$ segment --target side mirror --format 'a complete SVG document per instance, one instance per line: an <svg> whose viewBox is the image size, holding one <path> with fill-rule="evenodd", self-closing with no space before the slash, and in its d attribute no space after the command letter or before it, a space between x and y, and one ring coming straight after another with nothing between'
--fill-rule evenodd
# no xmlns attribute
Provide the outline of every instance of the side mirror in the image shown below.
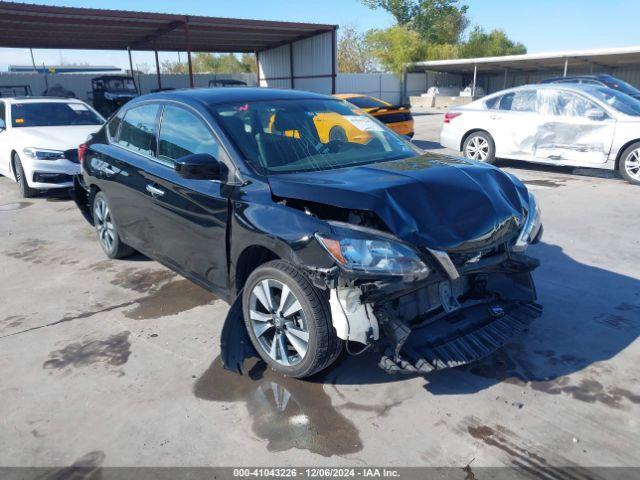
<svg viewBox="0 0 640 480"><path fill-rule="evenodd" d="M591 108L585 111L585 117L589 119L589 120L598 121L605 120L606 116L605 112L600 109L596 108Z"/></svg>
<svg viewBox="0 0 640 480"><path fill-rule="evenodd" d="M210 154L191 154L176 160L175 166L175 170L179 176L186 179L205 180L219 180L221 175L220 162Z"/></svg>

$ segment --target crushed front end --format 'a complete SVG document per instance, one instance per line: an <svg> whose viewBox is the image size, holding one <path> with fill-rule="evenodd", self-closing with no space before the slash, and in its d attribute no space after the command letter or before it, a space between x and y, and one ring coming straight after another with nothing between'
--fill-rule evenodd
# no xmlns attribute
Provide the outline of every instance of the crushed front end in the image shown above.
<svg viewBox="0 0 640 480"><path fill-rule="evenodd" d="M379 366L389 373L421 373L468 364L488 355L503 345L541 315L542 307L536 301L536 292L531 273L540 262L524 253L527 246L540 240L543 231L535 200L532 196L529 214L522 219L510 218L486 236L467 241L446 251L413 246L425 268L405 263L398 275L385 275L366 269L355 270L343 265L331 274L321 272L330 291L329 299L334 326L339 338L369 346L377 345L382 352ZM341 246L337 241L320 238L321 242L339 264L358 256L347 251L359 242L351 240ZM384 241L374 247L386 255ZM344 225L353 232L354 227Z"/></svg>

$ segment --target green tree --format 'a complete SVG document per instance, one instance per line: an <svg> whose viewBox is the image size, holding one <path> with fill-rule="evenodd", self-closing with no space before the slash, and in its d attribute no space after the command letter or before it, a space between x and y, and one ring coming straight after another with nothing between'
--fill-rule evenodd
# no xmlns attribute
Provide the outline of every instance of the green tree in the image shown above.
<svg viewBox="0 0 640 480"><path fill-rule="evenodd" d="M338 68L339 72L348 73L363 73L372 71L374 68L374 60L370 51L364 39L364 35L357 30L354 26L349 25L340 28L340 34L338 42Z"/></svg>
<svg viewBox="0 0 640 480"><path fill-rule="evenodd" d="M384 69L400 76L404 70L406 64L424 59L427 52L427 44L418 33L403 26L396 26L382 30L370 30L366 35L365 39L372 53L378 60Z"/></svg>
<svg viewBox="0 0 640 480"><path fill-rule="evenodd" d="M505 32L499 29L495 29L487 33L482 27L476 26L470 33L466 42L461 46L460 55L463 58L468 58L522 54L527 52L526 47L521 43L509 39Z"/></svg>
<svg viewBox="0 0 640 480"><path fill-rule="evenodd" d="M411 0L361 0L363 4L367 6L371 9L376 9L381 8L389 12L395 19L398 25L403 26L408 26L411 22L415 13L416 2Z"/></svg>
<svg viewBox="0 0 640 480"><path fill-rule="evenodd" d="M200 52L192 54L192 67L194 73L255 73L255 60L252 54L243 54L240 58L235 54L231 53L225 54L215 54ZM188 73L188 63L184 62L170 61L166 60L162 62L162 70L167 73Z"/></svg>
<svg viewBox="0 0 640 480"><path fill-rule="evenodd" d="M373 9L383 8L393 16L399 26L404 26L417 32L427 41L438 44L450 43L454 44L459 42L462 34L468 25L467 13L468 5L461 5L459 0L361 0L363 4Z"/></svg>

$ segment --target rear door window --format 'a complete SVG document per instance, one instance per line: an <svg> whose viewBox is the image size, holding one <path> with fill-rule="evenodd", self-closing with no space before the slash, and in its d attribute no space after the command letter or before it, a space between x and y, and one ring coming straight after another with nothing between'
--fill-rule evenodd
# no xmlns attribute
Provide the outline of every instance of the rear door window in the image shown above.
<svg viewBox="0 0 640 480"><path fill-rule="evenodd" d="M537 92L534 90L525 90L523 91L510 92L501 97L498 107L499 110L526 112L537 112Z"/></svg>
<svg viewBox="0 0 640 480"><path fill-rule="evenodd" d="M138 107L132 108L125 113L117 142L121 146L138 153L149 156L154 156L155 152L155 133L156 121L159 108L159 104L148 104Z"/></svg>
<svg viewBox="0 0 640 480"><path fill-rule="evenodd" d="M0 101L0 128L6 128L6 112L5 103L2 101Z"/></svg>
<svg viewBox="0 0 640 480"><path fill-rule="evenodd" d="M209 154L218 160L220 156L220 149L219 144L210 130L201 119L184 108L168 105L163 112L159 138L158 159L173 163L178 159L191 154Z"/></svg>

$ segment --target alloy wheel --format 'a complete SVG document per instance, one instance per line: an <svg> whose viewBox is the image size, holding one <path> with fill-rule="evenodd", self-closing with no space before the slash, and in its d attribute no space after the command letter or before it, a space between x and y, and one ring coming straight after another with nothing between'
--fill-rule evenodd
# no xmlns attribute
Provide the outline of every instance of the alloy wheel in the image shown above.
<svg viewBox="0 0 640 480"><path fill-rule="evenodd" d="M480 136L473 136L468 143L466 149L466 156L471 159L482 161L486 160L489 154L490 148L488 141L484 138Z"/></svg>
<svg viewBox="0 0 640 480"><path fill-rule="evenodd" d="M109 252L112 252L114 248L116 235L114 226L111 217L108 203L103 198L98 198L95 203L94 210L94 216L96 229L98 233L99 240L104 248Z"/></svg>
<svg viewBox="0 0 640 480"><path fill-rule="evenodd" d="M635 180L640 181L640 147L639 149L633 150L626 158L624 167L627 174Z"/></svg>
<svg viewBox="0 0 640 480"><path fill-rule="evenodd" d="M271 359L284 366L293 366L299 364L305 358L308 349L309 335L307 318L299 300L286 284L274 279L265 279L258 282L251 291L249 303L249 313L252 329L259 344L264 351Z"/></svg>

